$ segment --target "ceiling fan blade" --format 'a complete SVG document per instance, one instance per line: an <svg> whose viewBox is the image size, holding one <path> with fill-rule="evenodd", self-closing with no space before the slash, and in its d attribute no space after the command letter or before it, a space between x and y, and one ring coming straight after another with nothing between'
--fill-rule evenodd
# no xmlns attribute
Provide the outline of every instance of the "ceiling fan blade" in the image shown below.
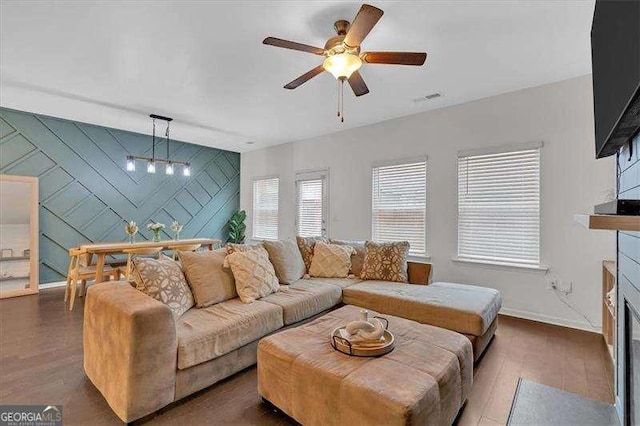
<svg viewBox="0 0 640 426"><path fill-rule="evenodd" d="M364 62L375 64L413 65L420 66L424 64L426 60L427 54L422 52L365 52L360 56Z"/></svg>
<svg viewBox="0 0 640 426"><path fill-rule="evenodd" d="M263 40L263 44L278 47L295 50L306 52L318 55L324 55L325 52L324 49L300 43L290 41L273 37L268 37Z"/></svg>
<svg viewBox="0 0 640 426"><path fill-rule="evenodd" d="M356 96L361 96L370 92L362 77L359 71L355 71L348 80L349 83L353 91Z"/></svg>
<svg viewBox="0 0 640 426"><path fill-rule="evenodd" d="M294 89L303 84L312 78L318 75L324 71L323 65L319 65L319 66L302 75L284 86L285 89Z"/></svg>
<svg viewBox="0 0 640 426"><path fill-rule="evenodd" d="M384 12L376 7L365 4L363 4L352 22L344 39L344 43L349 46L354 48L360 45L365 38L376 24L382 16Z"/></svg>

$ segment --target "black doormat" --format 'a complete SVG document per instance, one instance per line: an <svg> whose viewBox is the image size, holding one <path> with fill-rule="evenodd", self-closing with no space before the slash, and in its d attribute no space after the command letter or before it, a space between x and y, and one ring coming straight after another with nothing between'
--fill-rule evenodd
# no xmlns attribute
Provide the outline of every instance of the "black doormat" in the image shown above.
<svg viewBox="0 0 640 426"><path fill-rule="evenodd" d="M520 378L511 408L507 425L512 426L568 426L579 425L616 426L620 425L614 406L597 401L590 400L575 394Z"/></svg>

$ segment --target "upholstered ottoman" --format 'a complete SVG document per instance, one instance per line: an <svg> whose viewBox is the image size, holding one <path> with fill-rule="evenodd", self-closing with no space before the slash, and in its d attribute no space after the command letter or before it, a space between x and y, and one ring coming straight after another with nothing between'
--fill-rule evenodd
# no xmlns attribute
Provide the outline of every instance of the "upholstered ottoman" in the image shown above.
<svg viewBox="0 0 640 426"><path fill-rule="evenodd" d="M489 344L495 333L498 321L498 313L502 305L502 299L498 290L477 286L440 282L423 285L396 283L384 281L365 281L343 289L343 302L386 314L399 316L422 323L444 328L466 335L472 343L476 361Z"/></svg>
<svg viewBox="0 0 640 426"><path fill-rule="evenodd" d="M396 317L384 315L389 321L389 330L395 335L395 350L379 358L352 357L336 351L331 346L329 337L332 330L357 318L360 308L347 305L304 325L277 333L262 339L258 346L258 391L262 397L302 424L307 425L352 425L377 424L400 425L445 425L453 422L471 390L473 371L473 356L470 341L458 333Z"/></svg>

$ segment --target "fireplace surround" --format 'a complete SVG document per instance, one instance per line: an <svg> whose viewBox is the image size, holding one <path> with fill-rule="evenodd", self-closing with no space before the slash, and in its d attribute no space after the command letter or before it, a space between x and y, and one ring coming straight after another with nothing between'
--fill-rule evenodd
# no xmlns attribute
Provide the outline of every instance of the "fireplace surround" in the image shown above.
<svg viewBox="0 0 640 426"><path fill-rule="evenodd" d="M629 424L635 425L640 423L640 408L636 403L640 396L640 315L628 302L625 306L625 315L626 319L625 332L626 336L625 341L625 362L628 366L628 373L625 378L626 398L625 408L626 408L625 418L627 418Z"/></svg>
<svg viewBox="0 0 640 426"><path fill-rule="evenodd" d="M640 290L636 289L623 275L620 295L621 307L621 322L620 332L623 338L620 340L619 351L623 356L618 357L618 385L621 407L625 425L635 425L640 424L640 302Z"/></svg>
<svg viewBox="0 0 640 426"><path fill-rule="evenodd" d="M616 372L616 408L623 425L633 425L640 424L640 232L619 231L618 235L617 272L617 327ZM640 156L638 152L640 145L640 135L637 135L630 145L621 150L618 155L618 170L617 177L619 198L640 199Z"/></svg>

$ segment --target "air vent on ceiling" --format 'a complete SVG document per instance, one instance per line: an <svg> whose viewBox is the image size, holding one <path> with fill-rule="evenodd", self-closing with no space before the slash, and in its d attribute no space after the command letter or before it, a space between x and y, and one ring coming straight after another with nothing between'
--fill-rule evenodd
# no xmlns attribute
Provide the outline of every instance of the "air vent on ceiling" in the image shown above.
<svg viewBox="0 0 640 426"><path fill-rule="evenodd" d="M417 103L424 102L430 100L432 100L438 98L442 96L442 94L438 92L437 92L425 96L413 99L414 102Z"/></svg>

